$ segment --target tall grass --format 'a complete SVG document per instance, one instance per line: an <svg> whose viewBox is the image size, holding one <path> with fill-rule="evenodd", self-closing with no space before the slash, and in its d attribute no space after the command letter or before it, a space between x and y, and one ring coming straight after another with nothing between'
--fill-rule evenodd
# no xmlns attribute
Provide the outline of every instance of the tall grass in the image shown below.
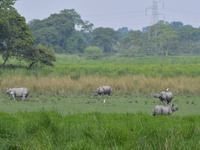
<svg viewBox="0 0 200 150"><path fill-rule="evenodd" d="M200 115L183 117L173 116L158 116L154 117L146 114L110 114L94 113L76 114L62 115L55 112L46 112L42 111L40 112L11 114L0 113L0 149L17 149L26 150L33 149L42 150L46 149L51 150L55 149L59 150L68 149L122 149L135 149L142 150L146 149L150 150L161 149L200 149L200 128L199 123L200 119Z"/></svg>
<svg viewBox="0 0 200 150"><path fill-rule="evenodd" d="M101 85L108 85L112 86L114 94L121 95L138 93L136 94L148 95L161 90L164 90L169 87L175 94L182 95L192 95L199 96L200 92L200 56L187 56L159 57L135 57L130 59L117 57L112 57L108 59L96 60L85 60L82 58L77 56L57 55L57 61L53 67L36 68L32 70L27 70L23 67L0 69L0 92L5 93L5 89L8 87L20 87L24 86L28 88L32 94L37 94L61 96L76 95L91 94L94 89ZM11 59L9 63L14 64L17 66L25 66L25 62L23 62Z"/></svg>
<svg viewBox="0 0 200 150"><path fill-rule="evenodd" d="M196 77L184 77L164 78L140 76L139 75L135 76L130 75L120 76L116 78L96 76L85 76L78 79L74 79L69 76L63 77L42 77L38 78L33 76L21 76L15 75L17 76L5 77L0 80L0 92L5 93L6 88L21 87L27 87L29 90L31 95L41 95L58 96L81 95L91 95L94 89L95 89L99 86L104 85L109 85L112 87L114 95L129 95L140 94L144 96L152 95L154 93L164 90L169 87L172 92L176 95L189 96L200 96L200 76Z"/></svg>

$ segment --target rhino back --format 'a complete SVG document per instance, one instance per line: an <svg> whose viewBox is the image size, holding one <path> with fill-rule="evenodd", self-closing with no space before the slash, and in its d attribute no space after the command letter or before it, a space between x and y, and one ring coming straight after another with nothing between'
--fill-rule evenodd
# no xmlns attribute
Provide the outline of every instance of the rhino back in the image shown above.
<svg viewBox="0 0 200 150"><path fill-rule="evenodd" d="M16 96L21 96L29 94L28 93L28 89L26 88L15 88L13 89Z"/></svg>
<svg viewBox="0 0 200 150"><path fill-rule="evenodd" d="M103 86L103 89L107 91L110 91L111 89L111 87L109 86Z"/></svg>
<svg viewBox="0 0 200 150"><path fill-rule="evenodd" d="M171 99L175 96L170 92L168 93L168 97L172 98Z"/></svg>
<svg viewBox="0 0 200 150"><path fill-rule="evenodd" d="M159 114L167 115L171 115L172 113L171 107L169 106L156 105L152 112L153 115L157 115L155 114L161 115Z"/></svg>
<svg viewBox="0 0 200 150"><path fill-rule="evenodd" d="M107 92L105 91L110 91L111 89L111 87L109 86L100 86L99 89L98 87L96 91L100 93Z"/></svg>
<svg viewBox="0 0 200 150"><path fill-rule="evenodd" d="M172 114L172 110L171 110L170 106L164 106L166 107L162 107L162 111L164 115L171 115Z"/></svg>

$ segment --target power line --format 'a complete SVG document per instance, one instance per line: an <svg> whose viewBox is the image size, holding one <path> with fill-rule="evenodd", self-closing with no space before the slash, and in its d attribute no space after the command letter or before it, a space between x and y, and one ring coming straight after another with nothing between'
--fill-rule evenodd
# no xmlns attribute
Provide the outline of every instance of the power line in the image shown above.
<svg viewBox="0 0 200 150"><path fill-rule="evenodd" d="M114 15L118 15L131 14L137 14L138 13L143 14L143 11L130 11L126 12L114 12L110 13L98 14L94 14L90 15L92 14L88 15L81 15L81 17L101 17Z"/></svg>

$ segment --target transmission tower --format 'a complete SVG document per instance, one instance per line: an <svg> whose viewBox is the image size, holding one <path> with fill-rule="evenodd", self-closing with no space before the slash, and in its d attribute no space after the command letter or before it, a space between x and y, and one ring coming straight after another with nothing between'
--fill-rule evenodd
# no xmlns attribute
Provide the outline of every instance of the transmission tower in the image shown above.
<svg viewBox="0 0 200 150"><path fill-rule="evenodd" d="M150 25L151 27L154 23L155 25L158 21L158 2L155 0L153 0L152 5L152 13Z"/></svg>
<svg viewBox="0 0 200 150"><path fill-rule="evenodd" d="M160 14L158 11L159 7L159 4L162 3L162 7L164 10L164 3L160 0L153 0L152 2L152 6L147 8L146 9L145 13L146 13L147 16L147 10L149 9L151 9L151 16L150 25L148 29L148 38L149 44L152 37L152 35L156 35L157 34L157 30L159 29L155 28L154 30L154 33L151 33L151 29L154 24L158 23L159 17L161 15L163 15L163 21L164 19L164 14Z"/></svg>

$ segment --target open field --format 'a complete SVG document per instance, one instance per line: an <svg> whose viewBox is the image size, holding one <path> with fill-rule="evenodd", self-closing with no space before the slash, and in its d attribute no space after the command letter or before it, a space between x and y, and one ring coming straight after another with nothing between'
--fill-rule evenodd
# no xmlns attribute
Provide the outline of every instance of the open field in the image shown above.
<svg viewBox="0 0 200 150"><path fill-rule="evenodd" d="M12 60L8 61L8 68L0 71L1 77L6 77L15 75L26 76L33 76L37 78L44 76L47 77L57 77L68 76L75 80L85 76L92 76L111 77L113 78L126 75L142 75L146 77L152 77L165 78L183 76L191 77L195 77L200 75L200 56L174 56L164 57L160 56L150 57L145 57L123 58L113 57L105 59L97 60L85 60L84 58L76 56L57 55L57 60L54 67L45 67L41 69L25 70L27 69L23 68L29 65L22 61ZM10 64L14 64L18 66L17 68L13 69L14 66ZM2 61L0 59L0 64Z"/></svg>
<svg viewBox="0 0 200 150"><path fill-rule="evenodd" d="M75 56L57 55L57 61L54 67L44 67L39 69L25 70L26 63L15 60L10 60L7 68L0 70L0 149L36 149L41 150L46 149L50 150L57 149L106 149L163 149L200 149L200 113L199 109L200 103L200 56L147 57L138 57L129 59L112 57L111 58L94 61ZM160 100L152 97L153 94L164 90L169 87L175 96L171 103L179 105L179 110L171 116L159 116L153 117L151 114L155 105L160 104ZM13 101L11 97L5 94L6 87L27 87L29 90L29 99L26 101L17 100ZM113 90L112 96L93 96L93 90L101 85L110 85ZM103 103L104 99L107 102Z"/></svg>
<svg viewBox="0 0 200 150"><path fill-rule="evenodd" d="M44 108L48 110L55 109L65 113L72 112L86 112L97 111L109 113L112 112L124 112L122 113L131 112L144 112L150 114L153 107L161 101L152 97L153 94L162 91L169 87L175 96L172 102L181 106L182 111L175 113L179 115L195 114L200 112L196 109L198 107L200 100L200 56L183 56L161 57L136 57L127 59L123 58L111 57L106 59L96 60L86 60L82 57L62 55L57 55L57 60L54 67L46 67L38 69L26 70L24 67L27 63L15 60L9 60L8 68L0 70L0 95L1 110L10 113L21 111L34 111ZM13 102L10 97L5 94L6 87L27 87L29 90L29 100L24 102L19 101ZM92 96L94 89L102 85L111 85L113 92L111 97L100 97L96 98ZM9 64L14 64L19 67L13 69ZM108 99L106 104L102 104L103 99Z"/></svg>
<svg viewBox="0 0 200 150"><path fill-rule="evenodd" d="M149 97L140 97L124 96L126 97L118 96L110 96L112 97L107 96L99 97L101 96L95 98L86 96L70 97L63 98L59 97L47 97L43 96L35 97L30 97L28 101L22 101L18 99L17 101L13 101L10 97L6 96L0 98L0 110L7 113L28 112L33 112L42 110L45 111L49 111L53 110L63 114L82 113L96 112L109 113L145 113L152 116L152 110L157 104L161 104L160 100L155 98ZM200 97L176 97L172 101L172 103L179 106L179 110L172 115L179 116L195 115L200 114L199 108L200 106ZM104 99L107 101L103 104Z"/></svg>

